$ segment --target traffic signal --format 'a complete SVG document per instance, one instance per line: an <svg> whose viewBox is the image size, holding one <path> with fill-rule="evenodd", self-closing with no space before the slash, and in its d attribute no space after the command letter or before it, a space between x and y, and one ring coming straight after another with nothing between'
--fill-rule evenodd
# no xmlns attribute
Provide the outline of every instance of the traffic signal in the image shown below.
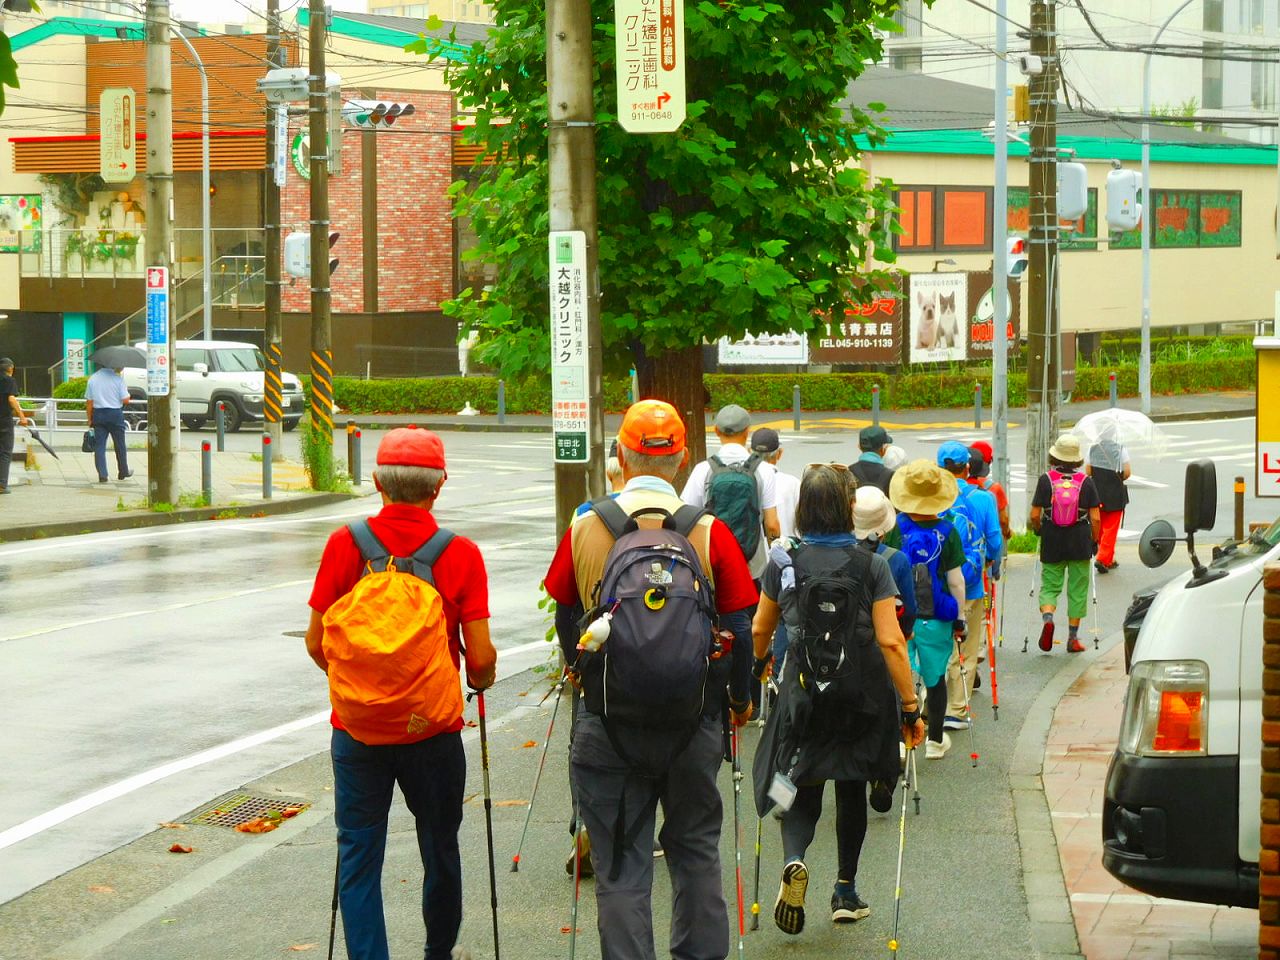
<svg viewBox="0 0 1280 960"><path fill-rule="evenodd" d="M284 265L286 273L296 278L309 279L311 275L311 239L309 231L295 231L284 238ZM328 236L330 255L329 263L330 275L336 270L340 260L332 256L332 250L341 235L337 231L331 231Z"/></svg>
<svg viewBox="0 0 1280 960"><path fill-rule="evenodd" d="M352 100L346 102L342 109L343 118L351 125L363 129L376 129L392 126L398 118L413 115L416 111L414 104L377 100Z"/></svg>
<svg viewBox="0 0 1280 960"><path fill-rule="evenodd" d="M1006 239L1007 274L1008 278L1020 278L1027 268L1028 262L1026 240L1021 237L1010 237Z"/></svg>
<svg viewBox="0 0 1280 960"><path fill-rule="evenodd" d="M1121 169L1113 169L1108 173L1106 181L1107 201L1107 212L1106 217L1109 229L1119 231L1128 231L1136 229L1141 222L1142 212L1140 197L1142 186L1142 175L1136 171Z"/></svg>

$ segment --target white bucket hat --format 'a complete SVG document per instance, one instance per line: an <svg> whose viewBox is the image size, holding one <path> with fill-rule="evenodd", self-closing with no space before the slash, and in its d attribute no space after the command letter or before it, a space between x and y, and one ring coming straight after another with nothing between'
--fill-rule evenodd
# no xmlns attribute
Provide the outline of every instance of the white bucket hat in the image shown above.
<svg viewBox="0 0 1280 960"><path fill-rule="evenodd" d="M896 525L896 512L883 491L878 487L867 485L858 488L855 495L854 522L854 534L857 539L882 538Z"/></svg>

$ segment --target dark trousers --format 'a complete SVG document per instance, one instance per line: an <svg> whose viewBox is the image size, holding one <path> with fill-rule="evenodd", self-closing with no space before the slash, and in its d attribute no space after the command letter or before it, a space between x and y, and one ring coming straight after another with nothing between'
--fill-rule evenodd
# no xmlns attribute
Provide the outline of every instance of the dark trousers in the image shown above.
<svg viewBox="0 0 1280 960"><path fill-rule="evenodd" d="M422 913L426 928L425 960L447 960L456 942L462 915L462 882L458 839L466 774L465 755L459 732L443 734L412 744L371 746L360 743L344 731L334 729L331 741L339 851L339 895L348 957L352 960L389 960L381 885L388 819L394 786L398 783L415 820L418 845L423 866Z"/></svg>
<svg viewBox="0 0 1280 960"><path fill-rule="evenodd" d="M15 434L13 419L5 415L4 422L0 422L0 488L7 488L9 481L9 477Z"/></svg>
<svg viewBox="0 0 1280 960"><path fill-rule="evenodd" d="M114 446L118 469L118 476L122 478L128 473L125 420L121 408L95 408L93 414L93 426L95 434L95 464L99 479L108 479L106 455L106 440L109 435Z"/></svg>
<svg viewBox="0 0 1280 960"><path fill-rule="evenodd" d="M945 675L938 683L926 689L926 699L928 739L938 743L942 743L944 732L944 724L948 703L948 698L946 680Z"/></svg>
<svg viewBox="0 0 1280 960"><path fill-rule="evenodd" d="M655 813L652 803L656 782L631 770L612 744L600 718L584 711L579 715L573 747L572 768L581 815L591 837L602 960L655 960L651 907ZM722 800L716 780L723 756L723 725L719 719L704 719L684 750L671 761L659 794L665 820L659 835L673 889L669 955L675 960L724 960L729 950L728 914L722 883L719 845L722 822ZM683 733L663 731L631 731L623 729L616 732L632 760L647 765L666 754ZM636 829L636 841L622 850L616 879L609 879L615 867L614 843L619 807L625 796L627 829Z"/></svg>
<svg viewBox="0 0 1280 960"><path fill-rule="evenodd" d="M865 781L835 781L836 825L838 860L838 881L851 884L855 882L861 850L867 827L866 792ZM785 862L802 860L815 835L816 827L821 815L825 781L816 784L800 786L792 806L783 816L781 828Z"/></svg>

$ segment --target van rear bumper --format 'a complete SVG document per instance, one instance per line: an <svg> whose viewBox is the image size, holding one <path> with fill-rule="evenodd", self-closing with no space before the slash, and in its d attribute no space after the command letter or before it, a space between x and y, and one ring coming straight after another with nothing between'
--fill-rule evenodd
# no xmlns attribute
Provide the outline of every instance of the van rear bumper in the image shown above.
<svg viewBox="0 0 1280 960"><path fill-rule="evenodd" d="M1127 885L1150 895L1199 902L1256 908L1258 904L1258 866L1239 860L1238 758L1231 756L1172 758L1141 757L1116 750L1107 773L1103 817L1103 864L1106 870Z"/></svg>

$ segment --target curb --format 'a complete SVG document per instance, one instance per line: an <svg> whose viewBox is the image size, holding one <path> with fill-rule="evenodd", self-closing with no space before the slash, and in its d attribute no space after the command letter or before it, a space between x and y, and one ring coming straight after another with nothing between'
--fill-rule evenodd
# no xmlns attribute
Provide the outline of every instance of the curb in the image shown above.
<svg viewBox="0 0 1280 960"><path fill-rule="evenodd" d="M1017 739L1010 766L1009 775L1021 861L1023 884L1032 923L1031 936L1037 955L1043 958L1078 958L1082 956L1041 775L1047 738L1058 703L1080 677L1107 651L1121 641L1122 634L1117 632L1101 642L1099 648L1064 664L1041 691L1031 706Z"/></svg>
<svg viewBox="0 0 1280 960"><path fill-rule="evenodd" d="M495 422L466 422L419 420L408 420L404 423L379 421L365 421L357 417L352 418L360 430L384 430L407 425L412 422L416 427L437 432L444 431L490 433L551 433L551 424L525 424L517 423L499 424ZM335 433L339 432L339 426L335 423Z"/></svg>
<svg viewBox="0 0 1280 960"><path fill-rule="evenodd" d="M219 506L179 509L166 513L155 513L148 511L133 511L105 518L10 527L0 532L0 543L124 530L221 519L244 519L253 517L282 515L357 499L363 494L318 493L236 506Z"/></svg>

